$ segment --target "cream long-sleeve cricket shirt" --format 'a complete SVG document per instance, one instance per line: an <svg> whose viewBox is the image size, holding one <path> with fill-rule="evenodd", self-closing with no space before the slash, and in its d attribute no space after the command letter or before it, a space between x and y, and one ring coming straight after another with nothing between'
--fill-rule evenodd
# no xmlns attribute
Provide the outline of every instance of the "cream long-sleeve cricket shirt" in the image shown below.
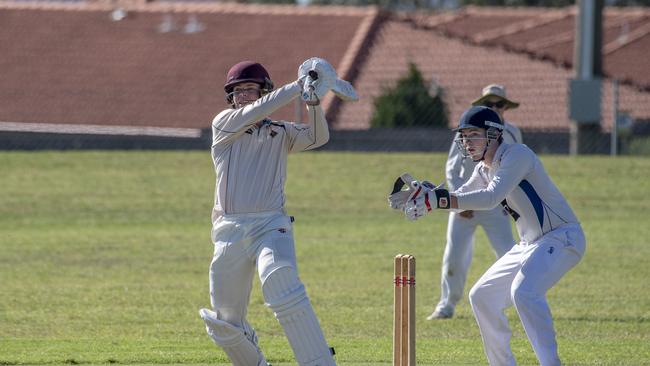
<svg viewBox="0 0 650 366"><path fill-rule="evenodd" d="M213 224L220 215L254 213L280 210L284 208L285 199L284 188L288 153L309 150L324 145L329 139L329 129L321 106L308 106L309 124L304 124L282 121L272 121L267 118L272 112L291 102L300 95L301 88L297 81L282 87L264 96L253 103L238 109L227 109L218 114L212 122L213 141L212 146L212 157L216 172L215 198L212 218Z"/></svg>

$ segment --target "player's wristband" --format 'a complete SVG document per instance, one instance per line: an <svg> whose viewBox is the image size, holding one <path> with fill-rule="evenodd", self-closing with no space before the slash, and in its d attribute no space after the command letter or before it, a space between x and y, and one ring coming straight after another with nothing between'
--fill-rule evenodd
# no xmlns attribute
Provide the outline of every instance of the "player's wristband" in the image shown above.
<svg viewBox="0 0 650 366"><path fill-rule="evenodd" d="M450 194L448 190L440 188L441 189L435 189L434 191L436 198L436 205L438 209L449 209L450 207Z"/></svg>

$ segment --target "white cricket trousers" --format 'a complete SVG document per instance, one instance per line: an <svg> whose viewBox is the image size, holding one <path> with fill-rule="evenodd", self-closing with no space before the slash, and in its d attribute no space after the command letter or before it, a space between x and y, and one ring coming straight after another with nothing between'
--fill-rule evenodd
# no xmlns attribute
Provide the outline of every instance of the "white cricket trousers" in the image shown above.
<svg viewBox="0 0 650 366"><path fill-rule="evenodd" d="M572 268L579 262L585 251L585 237L579 224L567 224L544 235L533 243L521 243L515 246L488 269L477 282L470 291L470 302L482 336L485 352L490 365L497 366L517 365L510 347L511 332L504 310L514 304L528 338L541 365L546 366L555 366L560 364L552 317L546 298L547 291L553 286Z"/></svg>
<svg viewBox="0 0 650 366"><path fill-rule="evenodd" d="M458 212L450 212L447 230L447 241L444 253L441 274L441 296L436 309L448 314L453 314L456 304L462 299L468 271L472 261L475 232L478 226L482 226L498 259L512 248L515 242L512 232L511 218L500 206L494 209L485 211L473 211L474 216L469 219L461 217Z"/></svg>
<svg viewBox="0 0 650 366"><path fill-rule="evenodd" d="M263 283L269 273L274 269L282 265L297 267L290 218L281 212L265 212L256 214L229 215L222 217L213 229L214 255L210 267L210 294L212 308L217 310L220 319L248 331L252 329L246 320L247 311L252 287L252 281L256 268L260 279Z"/></svg>
<svg viewBox="0 0 650 366"><path fill-rule="evenodd" d="M291 220L283 211L221 216L213 227L212 239L215 245L214 255L210 267L210 287L211 303L218 319L227 323L242 331L251 344L242 349L229 349L235 357L240 356L238 363L257 356L249 352L262 354L257 345L257 338L253 329L246 319L247 312L252 286L252 281L256 268L260 280L266 305L273 310L274 314L282 327L296 357L297 363L302 366L335 366L331 352L325 340L321 327L298 274Z"/></svg>

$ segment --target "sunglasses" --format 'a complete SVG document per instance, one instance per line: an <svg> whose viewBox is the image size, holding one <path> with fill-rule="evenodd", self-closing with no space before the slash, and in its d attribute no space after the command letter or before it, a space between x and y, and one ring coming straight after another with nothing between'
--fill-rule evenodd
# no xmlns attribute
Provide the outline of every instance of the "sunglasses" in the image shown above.
<svg viewBox="0 0 650 366"><path fill-rule="evenodd" d="M482 103L482 105L487 107L490 108L496 107L496 108L500 109L505 107L506 106L506 102L501 100L502 101L495 102L491 102L487 101Z"/></svg>

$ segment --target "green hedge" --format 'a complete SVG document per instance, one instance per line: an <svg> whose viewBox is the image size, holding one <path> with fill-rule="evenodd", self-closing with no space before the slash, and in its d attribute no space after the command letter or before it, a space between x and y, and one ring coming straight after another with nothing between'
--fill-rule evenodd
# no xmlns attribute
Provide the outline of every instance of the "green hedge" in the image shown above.
<svg viewBox="0 0 650 366"><path fill-rule="evenodd" d="M448 116L446 107L443 100L443 89L435 84L429 88L421 73L413 63L410 63L407 75L400 79L395 86L391 88L385 87L382 94L374 100L375 111L371 120L371 127L376 128L432 127L439 127L446 128L448 124Z"/></svg>

